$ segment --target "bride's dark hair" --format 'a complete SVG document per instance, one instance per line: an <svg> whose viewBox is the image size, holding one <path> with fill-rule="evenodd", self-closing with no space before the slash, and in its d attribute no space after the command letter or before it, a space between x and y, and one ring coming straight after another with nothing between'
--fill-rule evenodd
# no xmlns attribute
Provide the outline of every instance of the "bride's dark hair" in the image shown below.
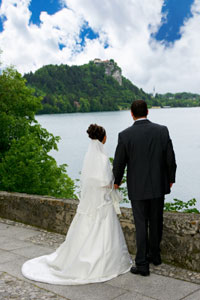
<svg viewBox="0 0 200 300"><path fill-rule="evenodd" d="M96 139L100 141L101 142L102 142L106 134L106 132L104 128L96 124L92 124L88 127L87 132L89 136L89 138L94 139Z"/></svg>

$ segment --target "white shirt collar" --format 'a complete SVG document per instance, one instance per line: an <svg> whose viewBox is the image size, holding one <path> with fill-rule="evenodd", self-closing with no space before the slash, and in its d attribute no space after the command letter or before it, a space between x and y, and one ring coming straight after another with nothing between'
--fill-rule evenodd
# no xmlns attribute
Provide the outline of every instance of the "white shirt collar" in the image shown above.
<svg viewBox="0 0 200 300"><path fill-rule="evenodd" d="M141 117L143 118L140 118L136 120L135 121L135 122L144 120L148 120L147 119L146 117Z"/></svg>

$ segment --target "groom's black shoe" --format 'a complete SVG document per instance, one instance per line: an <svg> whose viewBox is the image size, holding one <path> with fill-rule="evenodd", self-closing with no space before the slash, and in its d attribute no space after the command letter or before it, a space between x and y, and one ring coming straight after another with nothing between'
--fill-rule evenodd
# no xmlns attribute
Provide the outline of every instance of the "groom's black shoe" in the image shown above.
<svg viewBox="0 0 200 300"><path fill-rule="evenodd" d="M136 267L132 267L130 270L131 273L138 275L145 276L149 276L150 274L149 270L145 270L144 272L144 270L140 270Z"/></svg>

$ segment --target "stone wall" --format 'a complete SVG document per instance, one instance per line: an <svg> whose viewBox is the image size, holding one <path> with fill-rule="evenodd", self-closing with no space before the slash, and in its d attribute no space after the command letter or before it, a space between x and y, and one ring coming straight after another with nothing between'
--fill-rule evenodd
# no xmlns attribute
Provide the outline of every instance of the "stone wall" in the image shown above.
<svg viewBox="0 0 200 300"><path fill-rule="evenodd" d="M78 200L74 200L58 199L51 197L24 194L20 193L16 193L0 192L0 217L13 220L45 229L62 234L66 234L69 227L76 211Z"/></svg>
<svg viewBox="0 0 200 300"><path fill-rule="evenodd" d="M16 193L0 192L0 217L16 221L46 229L50 231L66 234L77 208L78 200L57 199L52 197L48 197ZM162 257L164 261L189 269L200 272L200 214L191 214L167 212L169 213L164 213L164 225L162 247ZM133 220L131 208L121 208L122 214L120 217L121 224L130 253L134 254L136 249L135 236L135 226Z"/></svg>

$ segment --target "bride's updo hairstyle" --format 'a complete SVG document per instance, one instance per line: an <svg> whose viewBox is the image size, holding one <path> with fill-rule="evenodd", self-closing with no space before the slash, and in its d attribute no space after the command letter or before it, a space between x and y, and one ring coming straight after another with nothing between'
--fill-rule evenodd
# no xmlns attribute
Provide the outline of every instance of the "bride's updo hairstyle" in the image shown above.
<svg viewBox="0 0 200 300"><path fill-rule="evenodd" d="M96 124L92 124L88 127L87 132L89 136L89 138L94 139L96 139L100 141L101 142L102 142L106 134L106 132L104 128Z"/></svg>

